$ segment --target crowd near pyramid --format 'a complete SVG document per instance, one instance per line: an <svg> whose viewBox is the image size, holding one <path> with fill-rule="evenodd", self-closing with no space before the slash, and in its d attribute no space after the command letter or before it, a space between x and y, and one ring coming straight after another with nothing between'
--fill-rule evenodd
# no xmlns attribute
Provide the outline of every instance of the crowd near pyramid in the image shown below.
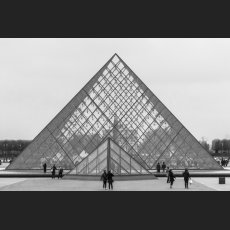
<svg viewBox="0 0 230 230"><path fill-rule="evenodd" d="M135 174L149 174L155 169L158 162L163 162L172 169L220 169L221 167L196 139L167 108L116 53L108 61L52 120L34 139L28 147L9 165L7 169L41 169L44 162L50 169L53 164L60 166L65 170L69 170L73 173L82 175L101 174L104 169L111 170L116 174L120 175Z"/></svg>

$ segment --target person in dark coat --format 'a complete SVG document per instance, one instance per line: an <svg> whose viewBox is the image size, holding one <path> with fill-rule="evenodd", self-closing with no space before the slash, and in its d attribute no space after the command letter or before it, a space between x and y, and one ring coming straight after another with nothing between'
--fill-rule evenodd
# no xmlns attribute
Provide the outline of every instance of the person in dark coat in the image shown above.
<svg viewBox="0 0 230 230"><path fill-rule="evenodd" d="M221 162L221 166L224 166L224 159L222 157Z"/></svg>
<svg viewBox="0 0 230 230"><path fill-rule="evenodd" d="M159 162L158 162L156 167L158 174L160 171L161 167Z"/></svg>
<svg viewBox="0 0 230 230"><path fill-rule="evenodd" d="M162 167L163 172L165 172L166 166L165 162L163 162Z"/></svg>
<svg viewBox="0 0 230 230"><path fill-rule="evenodd" d="M51 169L52 169L52 179L56 178L55 177L56 169L57 169L55 165L56 164L54 164Z"/></svg>
<svg viewBox="0 0 230 230"><path fill-rule="evenodd" d="M107 183L107 174L105 169L102 175L101 174L101 179L103 182L103 189L107 190L106 189Z"/></svg>
<svg viewBox="0 0 230 230"><path fill-rule="evenodd" d="M185 185L185 190L187 188L188 190L188 184L190 177L191 179L188 169L184 169L186 170L183 172L183 174Z"/></svg>
<svg viewBox="0 0 230 230"><path fill-rule="evenodd" d="M110 172L112 171L109 170L107 175L109 187L110 190L110 188L113 189L113 178L114 174Z"/></svg>
<svg viewBox="0 0 230 230"><path fill-rule="evenodd" d="M175 180L175 177L171 168L169 171L169 178L170 184L170 188L172 188L172 186Z"/></svg>
<svg viewBox="0 0 230 230"><path fill-rule="evenodd" d="M63 169L60 165L58 175L58 179L63 177Z"/></svg>
<svg viewBox="0 0 230 230"><path fill-rule="evenodd" d="M229 157L226 161L226 166L227 168L229 161Z"/></svg>
<svg viewBox="0 0 230 230"><path fill-rule="evenodd" d="M43 169L44 173L46 173L47 165L45 162L43 165Z"/></svg>

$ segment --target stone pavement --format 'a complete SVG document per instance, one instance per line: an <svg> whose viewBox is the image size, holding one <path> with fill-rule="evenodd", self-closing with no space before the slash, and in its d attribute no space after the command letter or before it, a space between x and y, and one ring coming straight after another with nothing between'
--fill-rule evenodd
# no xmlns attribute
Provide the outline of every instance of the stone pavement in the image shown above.
<svg viewBox="0 0 230 230"><path fill-rule="evenodd" d="M196 178L193 180L208 187L218 191L230 191L230 178L228 177L226 177L225 182L225 184L219 184L219 178L218 178L212 177L214 178Z"/></svg>
<svg viewBox="0 0 230 230"><path fill-rule="evenodd" d="M47 178L31 178L27 179L19 178L20 179L12 178L0 178L0 190L3 191L103 191L102 186L102 181L90 181L68 180L62 180ZM114 186L114 191L213 191L217 190L213 187L209 187L202 181L194 180L194 182L189 189L184 189L184 182L182 178L177 178L171 190L170 187L166 182L166 178L160 178L156 180L149 180L127 181L115 181ZM216 179L217 182L217 178L209 178L212 179ZM207 179L205 178L201 178L202 180Z"/></svg>
<svg viewBox="0 0 230 230"><path fill-rule="evenodd" d="M23 181L27 179L24 178L0 178L0 189L3 187L11 185L15 183L18 183Z"/></svg>

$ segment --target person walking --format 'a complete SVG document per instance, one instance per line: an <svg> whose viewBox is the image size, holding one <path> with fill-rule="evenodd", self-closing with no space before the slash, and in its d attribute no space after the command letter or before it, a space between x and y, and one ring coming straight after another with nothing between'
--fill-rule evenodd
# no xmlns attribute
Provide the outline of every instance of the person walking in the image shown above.
<svg viewBox="0 0 230 230"><path fill-rule="evenodd" d="M102 175L101 174L101 179L103 182L103 189L107 190L106 189L107 183L107 174L105 169Z"/></svg>
<svg viewBox="0 0 230 230"><path fill-rule="evenodd" d="M166 166L165 161L164 163L163 161L162 166L163 174L165 172Z"/></svg>
<svg viewBox="0 0 230 230"><path fill-rule="evenodd" d="M229 161L229 157L226 161L226 166L227 168Z"/></svg>
<svg viewBox="0 0 230 230"><path fill-rule="evenodd" d="M52 171L52 179L55 179L55 175L56 171L57 168L56 168L55 164L54 164L51 169Z"/></svg>
<svg viewBox="0 0 230 230"><path fill-rule="evenodd" d="M175 177L173 172L171 168L169 171L169 178L170 184L170 188L172 188L172 186L175 180Z"/></svg>
<svg viewBox="0 0 230 230"><path fill-rule="evenodd" d="M63 169L60 165L58 175L58 179L63 177Z"/></svg>
<svg viewBox="0 0 230 230"><path fill-rule="evenodd" d="M221 163L222 168L224 165L224 160L222 156Z"/></svg>
<svg viewBox="0 0 230 230"><path fill-rule="evenodd" d="M184 180L185 184L185 190L187 188L188 190L188 185L189 179L191 179L188 169L186 168L184 172L183 173Z"/></svg>
<svg viewBox="0 0 230 230"><path fill-rule="evenodd" d="M158 161L156 168L158 173L160 173L160 171L161 167L159 162Z"/></svg>
<svg viewBox="0 0 230 230"><path fill-rule="evenodd" d="M167 167L166 170L167 182L168 184L170 182L169 177L169 167Z"/></svg>
<svg viewBox="0 0 230 230"><path fill-rule="evenodd" d="M43 165L43 169L44 173L46 173L47 165L45 162Z"/></svg>
<svg viewBox="0 0 230 230"><path fill-rule="evenodd" d="M109 187L109 191L111 187L112 191L113 189L113 178L114 174L110 172L112 171L109 170L107 175Z"/></svg>

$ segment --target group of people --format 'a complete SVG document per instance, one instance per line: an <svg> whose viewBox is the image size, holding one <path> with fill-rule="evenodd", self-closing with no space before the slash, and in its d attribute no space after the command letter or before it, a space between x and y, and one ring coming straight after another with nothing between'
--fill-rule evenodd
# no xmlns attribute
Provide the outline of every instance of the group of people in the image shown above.
<svg viewBox="0 0 230 230"><path fill-rule="evenodd" d="M167 173L166 171L167 175L167 183L170 183L170 187L171 189L176 178L172 170L173 169L169 169ZM183 175L184 179L185 187L185 189L189 189L188 188L189 180L191 184L192 182L191 177L188 170L189 169L185 169L185 170L182 175Z"/></svg>
<svg viewBox="0 0 230 230"><path fill-rule="evenodd" d="M107 181L109 190L113 190L113 184L114 180L113 179L114 175L109 169L108 174L105 169L103 173L101 176L101 180L103 183L103 189L107 190ZM166 169L167 180L167 183L170 183L170 187L171 189L176 178L172 170L167 167L167 170L165 164L163 161L162 166L160 166L159 162L158 161L157 168L157 172L160 172L161 167L162 169L164 173ZM191 184L192 182L188 169L185 169L185 170L182 175L184 176L185 189L188 189L189 180ZM56 175L56 172L57 168L55 164L51 167L52 177L52 179L54 179ZM58 168L58 173L57 175L58 179L63 177L63 168L61 167ZM45 174L47 169L47 165L45 162L43 165L43 170Z"/></svg>
<svg viewBox="0 0 230 230"><path fill-rule="evenodd" d="M158 162L156 166L157 171L159 174L162 168L163 173L164 171L165 173L166 167L166 165L164 161L161 166L159 162ZM167 166L167 168L168 168L168 167Z"/></svg>
<svg viewBox="0 0 230 230"><path fill-rule="evenodd" d="M51 166L52 179L55 179L56 175L56 172L57 168L55 164L53 164L52 168ZM58 174L57 175L58 179L63 177L63 168L60 166L58 169ZM43 165L43 170L45 174L47 170L47 165L45 162Z"/></svg>
<svg viewBox="0 0 230 230"><path fill-rule="evenodd" d="M224 159L222 158L220 162L222 167L227 167L228 163L229 163L229 159Z"/></svg>
<svg viewBox="0 0 230 230"><path fill-rule="evenodd" d="M171 168L170 170L169 167L166 166L165 162L164 162L161 164L158 162L156 166L156 169L159 174L161 171L162 170L164 174L166 171L167 179L167 183L170 183L170 187L171 189L176 178ZM189 179L191 184L192 182L188 169L185 169L185 171L183 173L184 180L185 184L185 188L188 189Z"/></svg>
<svg viewBox="0 0 230 230"><path fill-rule="evenodd" d="M102 175L101 174L101 179L103 182L103 189L107 190L107 181L108 183L109 190L112 189L113 191L113 177L114 175L109 169L108 174L105 169Z"/></svg>

